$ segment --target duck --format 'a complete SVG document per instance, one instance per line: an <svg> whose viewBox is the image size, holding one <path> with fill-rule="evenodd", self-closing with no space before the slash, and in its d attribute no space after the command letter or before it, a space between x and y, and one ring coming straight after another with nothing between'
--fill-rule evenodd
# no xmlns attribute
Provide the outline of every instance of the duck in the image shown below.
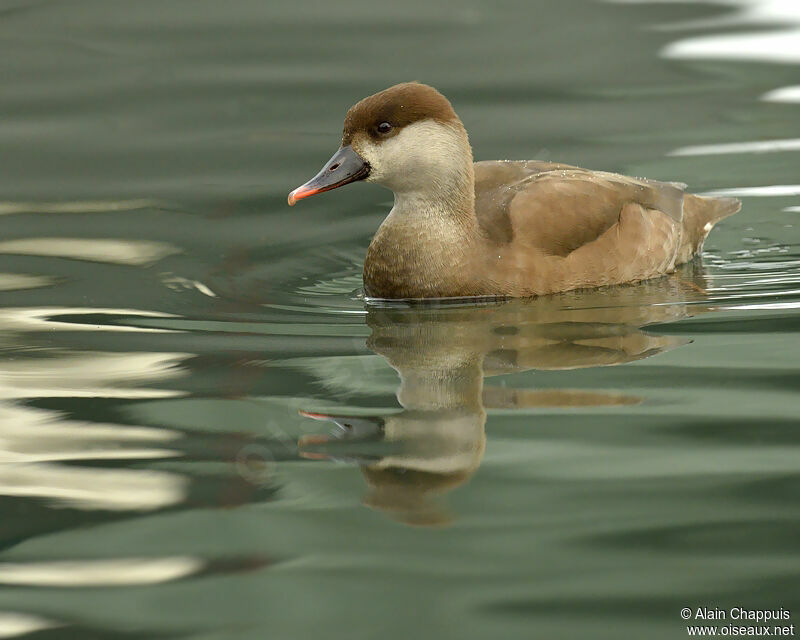
<svg viewBox="0 0 800 640"><path fill-rule="evenodd" d="M340 148L314 177L289 193L289 206L302 199L359 181L376 183L394 192L394 205L377 230L367 250L363 268L364 291L368 299L410 300L448 298L530 298L579 289L590 289L637 282L664 276L698 255L713 225L742 208L739 199L688 194L686 184L633 177L554 162L501 160L475 162L466 129L448 99L434 87L413 81L395 85L359 101L346 112Z"/></svg>

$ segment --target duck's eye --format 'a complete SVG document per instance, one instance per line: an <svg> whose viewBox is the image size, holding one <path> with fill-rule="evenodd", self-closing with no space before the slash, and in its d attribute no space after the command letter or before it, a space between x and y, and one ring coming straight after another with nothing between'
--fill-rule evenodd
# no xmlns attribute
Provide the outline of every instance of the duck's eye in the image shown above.
<svg viewBox="0 0 800 640"><path fill-rule="evenodd" d="M392 124L388 122L381 122L376 128L379 134L386 134L390 132L393 128Z"/></svg>

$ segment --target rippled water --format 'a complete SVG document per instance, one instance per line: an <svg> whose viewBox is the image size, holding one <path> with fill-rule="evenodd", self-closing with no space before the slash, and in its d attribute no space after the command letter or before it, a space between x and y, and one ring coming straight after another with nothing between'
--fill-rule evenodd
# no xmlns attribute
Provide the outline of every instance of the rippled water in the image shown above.
<svg viewBox="0 0 800 640"><path fill-rule="evenodd" d="M798 93L800 10L793 0L668 3L541 0L535 3L320 2L6 2L2 7L4 93L0 97L0 297L0 638L407 638L674 638L686 635L681 607L798 608L799 587L800 371L800 107ZM740 195L745 208L711 233L703 262L647 284L518 302L440 307L366 306L360 294L360 261L392 197L374 186L356 185L286 208L285 193L312 175L336 147L344 111L357 98L408 78L434 83L453 100L469 131L477 159L535 157L687 183L696 191Z"/></svg>

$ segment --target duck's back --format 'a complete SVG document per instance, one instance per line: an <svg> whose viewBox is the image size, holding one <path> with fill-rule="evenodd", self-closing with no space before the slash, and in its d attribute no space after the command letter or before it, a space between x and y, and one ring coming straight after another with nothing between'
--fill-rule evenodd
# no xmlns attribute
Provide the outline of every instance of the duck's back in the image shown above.
<svg viewBox="0 0 800 640"><path fill-rule="evenodd" d="M707 198L685 193L685 184L636 178L605 172L588 170L564 164L536 161L492 161L475 163L476 216L485 238L513 258L513 266L507 268L508 285L515 295L529 295L642 280L671 272L675 266L691 259L701 248L707 234L717 221L740 210L740 202L732 198ZM526 282L523 273L531 276Z"/></svg>

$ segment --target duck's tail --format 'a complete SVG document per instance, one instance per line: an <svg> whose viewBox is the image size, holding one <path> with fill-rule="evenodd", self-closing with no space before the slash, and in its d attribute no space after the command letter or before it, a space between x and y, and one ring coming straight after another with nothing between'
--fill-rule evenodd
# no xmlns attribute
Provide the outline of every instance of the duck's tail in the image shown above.
<svg viewBox="0 0 800 640"><path fill-rule="evenodd" d="M683 237L676 264L680 264L688 261L695 255L701 251L704 242L708 234L717 222L741 210L741 201L735 198L727 197L710 197L685 194L683 202Z"/></svg>

